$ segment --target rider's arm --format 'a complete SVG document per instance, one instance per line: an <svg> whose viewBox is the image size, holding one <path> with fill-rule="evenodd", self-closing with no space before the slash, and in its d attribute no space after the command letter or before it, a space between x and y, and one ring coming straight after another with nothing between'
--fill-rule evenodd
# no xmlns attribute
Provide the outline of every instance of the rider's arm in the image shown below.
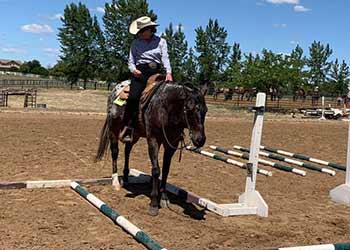
<svg viewBox="0 0 350 250"><path fill-rule="evenodd" d="M165 39L162 39L161 42L161 57L162 63L165 69L167 74L171 74L172 72L170 63L169 58L167 46L167 43Z"/></svg>
<svg viewBox="0 0 350 250"><path fill-rule="evenodd" d="M134 42L133 44L132 42L129 54L128 63L128 67L131 73L133 73L136 69L136 65L133 53L133 46Z"/></svg>

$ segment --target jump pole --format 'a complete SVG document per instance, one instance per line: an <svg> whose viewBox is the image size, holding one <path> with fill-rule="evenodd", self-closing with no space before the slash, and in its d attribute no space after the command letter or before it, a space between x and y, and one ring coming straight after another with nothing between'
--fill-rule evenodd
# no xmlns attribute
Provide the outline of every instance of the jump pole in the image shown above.
<svg viewBox="0 0 350 250"><path fill-rule="evenodd" d="M237 166L243 169L247 169L247 164L242 162L231 159L220 155L214 154L210 152L200 149L189 146L187 146L186 149L195 153L196 153L212 158L216 160L219 160L231 165ZM262 169L258 168L257 171L259 174L267 176L272 176L272 172ZM250 159L248 158L250 157L246 158L244 159Z"/></svg>
<svg viewBox="0 0 350 250"><path fill-rule="evenodd" d="M103 185L112 184L112 180L111 176L106 178L84 179L77 179L73 180L69 179L59 180L46 180L28 181L6 182L0 182L0 189L27 189L50 188L56 188L69 187L72 181L78 182L82 185ZM140 184L150 182L150 177L141 172L134 169L130 169L129 183L134 184ZM122 177L119 177L119 181L122 182Z"/></svg>
<svg viewBox="0 0 350 250"><path fill-rule="evenodd" d="M318 164L328 166L337 169L341 170L346 171L346 167L339 164L318 159L308 156L300 154L293 153L278 149L273 148L266 146L262 146L261 144L260 149L261 149L266 151L283 155L307 161L313 162Z"/></svg>
<svg viewBox="0 0 350 250"><path fill-rule="evenodd" d="M305 168L316 171L328 174L333 176L337 173L333 170L332 170L325 168L321 168L317 166L299 161L292 159L269 153L263 152L259 152L260 155L273 159L286 162L292 164ZM234 148L245 152L249 152L249 149L236 145L234 145ZM303 170L298 170L301 171Z"/></svg>
<svg viewBox="0 0 350 250"><path fill-rule="evenodd" d="M111 208L105 203L101 200L83 188L76 182L71 182L70 187L75 191L97 208L105 215L122 228L134 237L137 241L141 243L150 250L167 250L156 242L156 241L152 239L144 232L121 215L115 210Z"/></svg>
<svg viewBox="0 0 350 250"><path fill-rule="evenodd" d="M330 191L330 196L333 201L337 203L346 204L350 204L350 121L348 121L348 134L347 155L346 166L345 183L335 188Z"/></svg>
<svg viewBox="0 0 350 250"><path fill-rule="evenodd" d="M307 175L305 171L294 168L280 164L262 159L259 159L259 163L261 163L269 166L283 171L290 172L303 176ZM211 149L227 154L242 158L247 159L249 158L249 154L245 153L241 153L226 149L221 147L215 146L210 146ZM261 152L258 153L261 154Z"/></svg>
<svg viewBox="0 0 350 250"><path fill-rule="evenodd" d="M307 246L289 247L277 248L272 248L272 250L350 250L350 243L336 243L334 244L313 245Z"/></svg>

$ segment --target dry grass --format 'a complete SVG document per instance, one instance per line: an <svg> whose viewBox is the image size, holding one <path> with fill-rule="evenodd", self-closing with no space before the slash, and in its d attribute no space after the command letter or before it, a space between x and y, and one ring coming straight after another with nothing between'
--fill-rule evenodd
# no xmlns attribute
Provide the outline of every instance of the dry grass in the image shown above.
<svg viewBox="0 0 350 250"><path fill-rule="evenodd" d="M106 108L107 98L109 92L102 90L77 90L55 89L39 89L37 96L37 104L46 104L49 110L71 111L88 112L105 112ZM23 108L24 96L9 96L9 108Z"/></svg>
<svg viewBox="0 0 350 250"><path fill-rule="evenodd" d="M37 104L47 104L47 111L59 111L99 113L105 114L106 108L107 98L110 92L103 90L81 90L59 89L38 89ZM252 114L245 109L241 110L235 110L232 106L222 105L208 104L208 117L220 117L246 119L252 119ZM17 109L23 109L24 96L9 96L9 106L8 110ZM266 113L265 118L268 119L289 119L291 115L285 115L274 113Z"/></svg>

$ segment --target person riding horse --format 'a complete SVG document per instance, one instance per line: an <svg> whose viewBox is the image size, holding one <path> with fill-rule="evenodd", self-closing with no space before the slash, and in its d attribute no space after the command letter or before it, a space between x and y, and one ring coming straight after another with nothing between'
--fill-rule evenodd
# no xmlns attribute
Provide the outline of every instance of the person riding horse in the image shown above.
<svg viewBox="0 0 350 250"><path fill-rule="evenodd" d="M137 123L137 117L139 102L142 92L146 87L148 78L154 74L166 72L165 82L173 82L172 74L167 47L167 43L165 39L161 38L156 35L156 26L158 26L157 22L152 21L150 17L144 16L132 22L129 28L129 32L134 35L136 35L136 39L131 44L128 63L128 68L132 74L130 86L129 97L128 97L123 121L125 127L120 136L124 143L132 141L132 135Z"/></svg>
<svg viewBox="0 0 350 250"><path fill-rule="evenodd" d="M206 141L205 128L204 124L207 111L205 97L208 88L206 82L198 87L189 82L172 82L172 78L165 40L154 35L156 24L147 17L143 17L130 26L130 32L139 36L131 45L129 67L133 75L129 95L126 101L126 105L118 103L118 88L114 88L108 98L106 119L100 133L99 146L95 157L96 161L102 160L109 145L110 146L112 161L112 184L116 190L120 189L118 170L118 161L119 147L118 140L124 139L124 164L122 186L127 188L128 184L130 154L133 147L141 137L147 138L148 152L151 164L151 177L152 189L150 196L149 215L156 216L160 207L164 208L169 207L170 203L167 193L166 187L172 159L176 151L184 148L185 128L189 131L189 138L195 147L202 147ZM160 146L163 146L163 159L161 168L158 160L160 152ZM166 68L167 75L153 74L161 71L162 66ZM139 106L138 102L141 97L139 117L135 115ZM151 96L147 91L150 86L153 91ZM149 84L143 94L142 92L146 85L147 80ZM125 133L125 125L129 127ZM125 136L120 136L124 132Z"/></svg>

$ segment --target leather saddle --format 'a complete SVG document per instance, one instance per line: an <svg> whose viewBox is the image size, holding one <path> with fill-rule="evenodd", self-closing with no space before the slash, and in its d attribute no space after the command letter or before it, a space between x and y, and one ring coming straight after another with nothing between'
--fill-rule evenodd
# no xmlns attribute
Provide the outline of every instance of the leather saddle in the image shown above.
<svg viewBox="0 0 350 250"><path fill-rule="evenodd" d="M150 77L147 82L146 88L144 90L141 95L139 106L138 119L138 124L139 128L143 128L140 130L144 130L144 125L143 114L149 103L152 98L161 85L164 83L166 75L162 74L155 74Z"/></svg>
<svg viewBox="0 0 350 250"><path fill-rule="evenodd" d="M141 136L145 136L145 130L144 123L143 114L153 96L159 88L164 82L166 76L163 74L156 74L154 75L153 75L148 79L146 87L143 91L140 98L139 106L139 110L137 120L137 124L138 134ZM133 129L129 127L125 127L121 133L119 138L122 142L123 141L124 133L129 129L131 129L131 142L133 139L133 133L134 133ZM128 89L126 89L126 94L127 92L126 98L128 95Z"/></svg>

